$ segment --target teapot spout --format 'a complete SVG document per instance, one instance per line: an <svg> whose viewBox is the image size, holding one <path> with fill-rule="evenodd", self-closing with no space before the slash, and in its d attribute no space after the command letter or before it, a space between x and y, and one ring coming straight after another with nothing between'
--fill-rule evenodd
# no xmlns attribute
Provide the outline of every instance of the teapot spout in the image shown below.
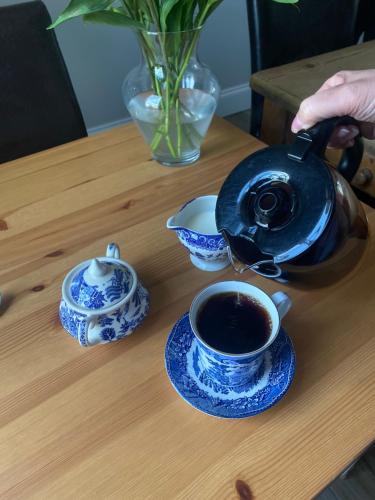
<svg viewBox="0 0 375 500"><path fill-rule="evenodd" d="M272 260L272 256L268 254L263 253L253 241L246 237L242 236L234 236L230 234L225 229L224 231L225 237L229 244L230 251L234 257L244 264L249 267L255 266L259 262L267 260Z"/></svg>
<svg viewBox="0 0 375 500"><path fill-rule="evenodd" d="M249 239L242 236L233 236L225 232L226 238L229 244L228 249L228 255L232 265L236 272L242 273L245 271L250 269L264 276L268 276L268 273L272 267L272 274L274 274L274 266L273 257L260 251L256 244ZM266 267L267 267L267 271L265 272Z"/></svg>

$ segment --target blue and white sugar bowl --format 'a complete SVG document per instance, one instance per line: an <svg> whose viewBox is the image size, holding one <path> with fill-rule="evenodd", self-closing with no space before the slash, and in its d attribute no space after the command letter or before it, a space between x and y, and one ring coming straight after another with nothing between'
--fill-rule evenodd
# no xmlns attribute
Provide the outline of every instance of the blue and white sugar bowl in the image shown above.
<svg viewBox="0 0 375 500"><path fill-rule="evenodd" d="M111 342L119 340L132 333L140 324L148 313L149 307L149 294L137 277L135 270L126 262L120 259L120 251L118 245L114 243L110 243L107 248L106 256L92 259L81 263L71 270L65 278L62 287L62 298L59 312L62 325L83 346L89 346Z"/></svg>
<svg viewBox="0 0 375 500"><path fill-rule="evenodd" d="M188 249L191 261L194 266L205 271L218 271L228 266L230 262L228 256L227 245L223 237L218 231L216 226L215 215L217 195L208 195L192 199L183 205L177 214L169 218L167 222L167 228L171 230L175 231L181 243Z"/></svg>

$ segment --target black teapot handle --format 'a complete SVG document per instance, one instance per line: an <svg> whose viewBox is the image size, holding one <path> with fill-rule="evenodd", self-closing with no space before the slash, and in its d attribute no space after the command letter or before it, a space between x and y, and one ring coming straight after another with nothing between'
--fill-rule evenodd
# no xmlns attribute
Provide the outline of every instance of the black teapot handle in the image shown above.
<svg viewBox="0 0 375 500"><path fill-rule="evenodd" d="M358 121L348 116L330 118L322 121L307 130L302 130L298 133L295 141L288 156L301 161L308 151L314 152L318 156L323 157L328 143L334 128L340 125L355 125L359 127ZM354 145L344 150L337 169L344 177L349 182L353 179L360 165L363 154L363 143L359 134L354 140Z"/></svg>

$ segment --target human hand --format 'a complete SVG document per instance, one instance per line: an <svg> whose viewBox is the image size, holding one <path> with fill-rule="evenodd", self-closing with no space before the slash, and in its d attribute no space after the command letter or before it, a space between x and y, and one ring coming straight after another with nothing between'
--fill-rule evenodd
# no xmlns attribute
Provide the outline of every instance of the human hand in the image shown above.
<svg viewBox="0 0 375 500"><path fill-rule="evenodd" d="M352 71L340 71L325 82L315 94L303 100L291 127L294 134L300 130L309 128L318 122L331 117L348 115L359 121L359 129L356 125L341 126L336 128L331 137L329 145L333 147L342 148L354 146L354 138L360 133L368 139L375 139L375 68L374 70Z"/></svg>

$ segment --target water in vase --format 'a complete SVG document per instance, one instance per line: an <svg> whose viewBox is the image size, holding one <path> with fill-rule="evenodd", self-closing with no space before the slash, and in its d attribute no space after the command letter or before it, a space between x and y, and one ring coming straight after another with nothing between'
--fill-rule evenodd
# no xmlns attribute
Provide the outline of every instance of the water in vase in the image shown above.
<svg viewBox="0 0 375 500"><path fill-rule="evenodd" d="M129 111L139 127L146 140L151 146L154 158L163 163L168 164L188 163L194 161L199 157L201 144L206 134L216 107L216 101L211 95L196 89L180 89L178 102L171 103L168 115L162 107L166 102L151 92L141 93L131 99L128 106Z"/></svg>

